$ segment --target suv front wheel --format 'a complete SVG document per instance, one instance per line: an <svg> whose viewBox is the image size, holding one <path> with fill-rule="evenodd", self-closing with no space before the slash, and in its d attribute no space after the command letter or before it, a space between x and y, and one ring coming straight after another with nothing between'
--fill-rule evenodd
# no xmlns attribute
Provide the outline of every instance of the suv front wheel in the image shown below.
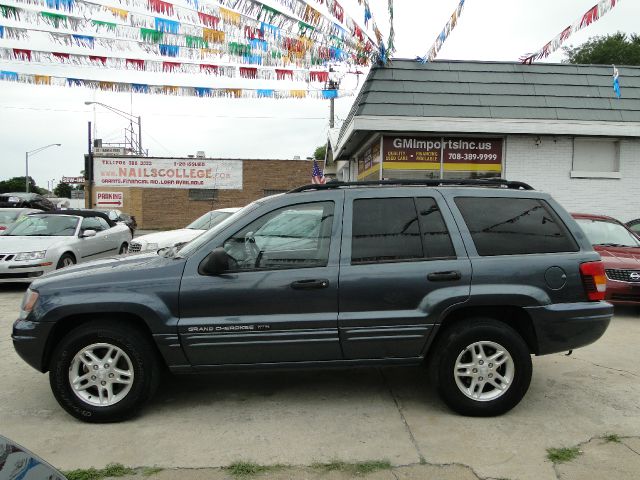
<svg viewBox="0 0 640 480"><path fill-rule="evenodd" d="M531 380L532 364L528 346L516 331L504 323L488 318L475 318L462 321L443 331L436 343L430 366L433 379L444 402L455 411L461 414L471 416L494 416L507 412L520 402L527 391Z"/></svg>
<svg viewBox="0 0 640 480"><path fill-rule="evenodd" d="M52 390L60 405L73 416L87 422L99 423L120 421L134 414L152 395L157 387L159 379L158 361L151 341L138 331L117 322L94 321L83 325L67 334L55 348L51 359L49 376Z"/></svg>

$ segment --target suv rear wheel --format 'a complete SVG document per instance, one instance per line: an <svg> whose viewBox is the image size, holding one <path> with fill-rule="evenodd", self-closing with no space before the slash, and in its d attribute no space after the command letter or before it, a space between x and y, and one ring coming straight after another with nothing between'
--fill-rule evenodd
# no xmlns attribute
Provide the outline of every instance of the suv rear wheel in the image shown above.
<svg viewBox="0 0 640 480"><path fill-rule="evenodd" d="M528 347L520 335L508 325L490 318L475 318L463 321L444 331L438 339L431 357L431 369L432 377L444 402L456 412L470 416L494 416L507 412L521 401L529 387L532 371L532 364Z"/></svg>
<svg viewBox="0 0 640 480"><path fill-rule="evenodd" d="M153 395L159 380L159 371L157 358L152 344L143 334L120 323L99 321L88 323L70 332L56 347L51 358L49 379L52 390L59 404L72 415L84 421L97 423L121 421L131 416Z"/></svg>

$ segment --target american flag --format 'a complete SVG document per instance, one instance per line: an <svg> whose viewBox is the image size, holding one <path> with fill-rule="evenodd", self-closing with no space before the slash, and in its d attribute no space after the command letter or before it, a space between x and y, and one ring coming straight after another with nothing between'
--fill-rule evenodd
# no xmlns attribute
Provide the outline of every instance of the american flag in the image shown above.
<svg viewBox="0 0 640 480"><path fill-rule="evenodd" d="M312 175L312 183L315 184L325 184L326 180L321 169L319 167L316 161L314 160L313 164Z"/></svg>

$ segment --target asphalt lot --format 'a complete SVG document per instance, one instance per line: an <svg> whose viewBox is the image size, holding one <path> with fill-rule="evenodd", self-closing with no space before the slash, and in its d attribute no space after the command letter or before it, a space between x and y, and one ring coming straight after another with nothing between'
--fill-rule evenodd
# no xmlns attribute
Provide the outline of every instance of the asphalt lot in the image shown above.
<svg viewBox="0 0 640 480"><path fill-rule="evenodd" d="M0 433L26 446L61 469L101 467L113 461L132 466L155 465L170 468L198 468L223 466L243 459L265 464L305 465L333 460L356 461L387 459L394 465L418 464L421 457L429 464L469 466L480 478L545 479L565 478L545 457L547 448L586 445L592 438L614 433L622 437L640 437L640 316L635 309L619 310L604 337L593 345L574 352L573 356L555 355L534 358L534 374L530 390L521 404L508 414L491 420L460 417L447 410L427 383L422 368L393 368L331 371L224 374L168 378L157 395L138 417L124 424L98 425L83 424L68 415L58 406L49 389L48 378L25 364L16 354L10 340L11 325L17 314L24 287L0 286ZM630 459L631 465L609 478L637 478L640 467L640 454Z"/></svg>

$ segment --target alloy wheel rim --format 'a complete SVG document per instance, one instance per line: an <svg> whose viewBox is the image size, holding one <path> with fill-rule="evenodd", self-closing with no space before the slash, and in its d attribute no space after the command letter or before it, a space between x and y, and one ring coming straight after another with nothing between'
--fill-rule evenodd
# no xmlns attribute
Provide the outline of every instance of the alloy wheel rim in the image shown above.
<svg viewBox="0 0 640 480"><path fill-rule="evenodd" d="M75 395L84 402L90 405L100 407L106 407L114 405L124 399L131 389L134 379L134 369L130 358L120 347L107 343L94 343L77 352L70 364L68 377L69 383Z"/></svg>
<svg viewBox="0 0 640 480"><path fill-rule="evenodd" d="M489 341L479 341L469 345L461 351L456 360L453 372L456 384L461 392L467 397L476 401L485 402L494 400L504 395L512 385L515 373L515 364L507 349L495 342Z"/></svg>
<svg viewBox="0 0 640 480"><path fill-rule="evenodd" d="M73 265L74 265L74 260L69 257L67 257L63 259L63 267L67 267Z"/></svg>

